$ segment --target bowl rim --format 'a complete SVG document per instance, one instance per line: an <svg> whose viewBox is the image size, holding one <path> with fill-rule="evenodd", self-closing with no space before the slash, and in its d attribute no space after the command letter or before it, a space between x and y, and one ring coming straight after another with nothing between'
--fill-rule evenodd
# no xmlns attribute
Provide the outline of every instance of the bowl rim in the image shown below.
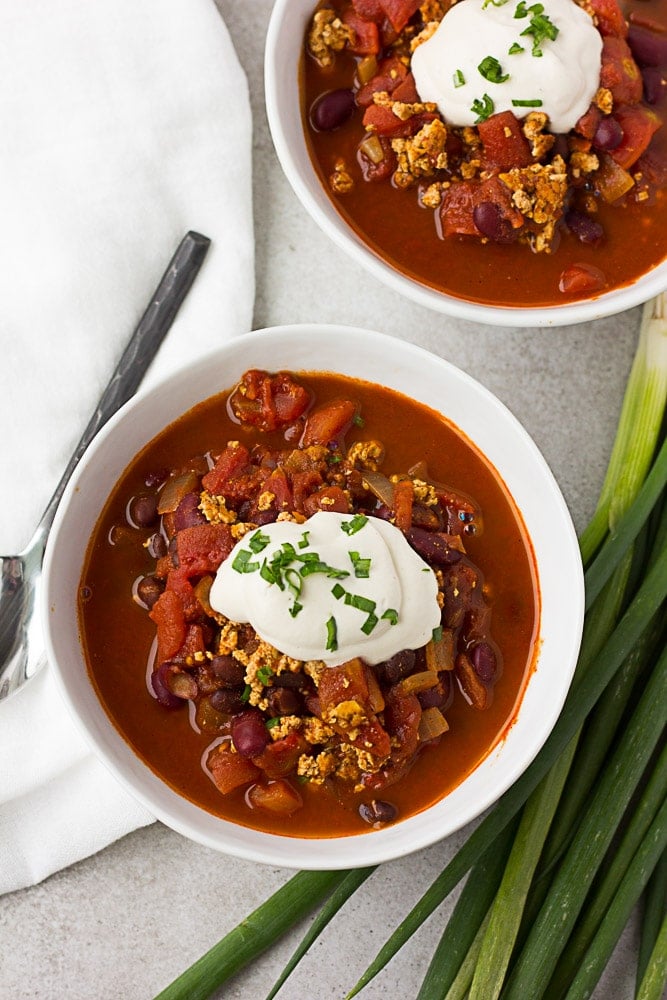
<svg viewBox="0 0 667 1000"><path fill-rule="evenodd" d="M293 31L288 31L287 24L297 18L302 29L297 35L300 53L308 15L314 8L314 0L275 0L269 22L264 53L265 102L269 128L276 153L284 173L299 201L322 231L357 264L394 291L419 305L457 318L493 326L520 327L566 326L605 318L642 304L667 289L667 256L650 271L628 284L602 293L595 298L548 306L508 306L479 303L439 291L408 277L378 254L354 232L330 202L312 165L310 182L304 178L303 162L311 163L299 113L298 128L290 138L291 108L299 102L286 102L280 98L284 86L299 90L298 71L295 77L289 75L290 51L289 43L295 44Z"/></svg>
<svg viewBox="0 0 667 1000"><path fill-rule="evenodd" d="M289 868L337 869L388 861L431 845L475 819L513 783L535 757L554 725L568 691L580 646L584 606L583 571L574 527L557 482L529 434L495 395L452 363L411 343L381 333L343 325L298 324L272 327L242 335L133 397L100 431L76 468L58 509L46 551L43 575L42 614L48 655L59 690L86 742L121 784L156 817L176 831L205 846L242 858ZM476 403L467 419L496 437L499 425L511 433L512 451L529 462L530 476L510 480L466 427L462 429L497 471L525 521L525 504L516 499L517 487L529 497L539 496L541 517L546 502L550 524L557 525L557 542L545 537L543 558L539 534L526 522L534 552L542 605L537 662L522 697L522 708L535 698L540 710L540 732L533 724L528 735L519 732L520 711L496 746L466 779L430 808L382 830L331 838L291 837L267 834L216 817L171 789L133 751L108 718L88 678L77 627L76 594L89 537L107 494L140 448L173 419L213 393L198 386L211 384L216 373L232 370L217 391L228 387L244 370L266 356L267 347L278 363L269 367L307 371L340 371L357 377L395 387L418 374L446 386L451 399L453 387ZM564 601L566 628L544 629L546 600ZM568 584L541 576L541 558L555 559ZM527 742L520 759L504 761L502 751L522 739ZM542 681L548 667L539 668L554 656L556 645L559 676ZM364 367L373 359L380 365L381 379L370 379ZM539 690L550 679L554 686L545 702ZM453 821L450 807L460 809ZM313 337L320 339L314 351ZM88 499L97 490L99 498Z"/></svg>

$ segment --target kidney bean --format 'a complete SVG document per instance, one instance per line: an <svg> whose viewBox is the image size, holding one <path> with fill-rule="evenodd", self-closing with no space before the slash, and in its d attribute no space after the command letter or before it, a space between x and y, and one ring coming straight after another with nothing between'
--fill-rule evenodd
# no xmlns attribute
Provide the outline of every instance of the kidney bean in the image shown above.
<svg viewBox="0 0 667 1000"><path fill-rule="evenodd" d="M231 655L218 655L211 660L210 665L216 677L222 684L226 688L235 688L242 687L244 683L245 673L245 667Z"/></svg>
<svg viewBox="0 0 667 1000"><path fill-rule="evenodd" d="M489 682L495 679L497 671L497 660L495 652L491 645L486 642L480 642L469 651L469 658L478 677L485 682Z"/></svg>
<svg viewBox="0 0 667 1000"><path fill-rule="evenodd" d="M414 549L428 562L443 565L448 565L458 562L461 558L462 553L457 549L451 547L447 538L444 534L437 532L430 532L424 529L416 527L411 527L406 534L407 539Z"/></svg>
<svg viewBox="0 0 667 1000"><path fill-rule="evenodd" d="M637 63L641 66L658 66L667 65L667 37L658 34L637 25L630 25L627 37L627 42Z"/></svg>
<svg viewBox="0 0 667 1000"><path fill-rule="evenodd" d="M594 134L592 142L594 147L604 151L608 151L616 149L620 144L623 139L624 135L622 128L618 121L612 117L603 117L599 123Z"/></svg>
<svg viewBox="0 0 667 1000"><path fill-rule="evenodd" d="M567 225L570 230L578 239L582 243L594 246L598 245L604 237L604 232L603 227L589 216L583 213L575 211L571 211L566 214L565 219Z"/></svg>
<svg viewBox="0 0 667 1000"><path fill-rule="evenodd" d="M153 495L138 495L131 498L127 505L126 512L127 519L131 526L141 528L149 527L155 523L157 519L157 498Z"/></svg>
<svg viewBox="0 0 667 1000"><path fill-rule="evenodd" d="M163 592L163 584L155 576L144 576L137 585L136 592L137 598L150 610L154 605Z"/></svg>
<svg viewBox="0 0 667 1000"><path fill-rule="evenodd" d="M664 75L662 70L656 67L648 67L642 70L644 99L648 104L653 105L660 103L664 96L667 88L666 87Z"/></svg>
<svg viewBox="0 0 667 1000"><path fill-rule="evenodd" d="M559 290L565 294L580 295L592 294L602 290L606 285L606 279L603 271L595 266L587 263L574 263L569 265L562 271L559 281Z"/></svg>
<svg viewBox="0 0 667 1000"><path fill-rule="evenodd" d="M146 487L153 488L159 486L166 481L170 474L168 469L161 469L157 470L153 470L147 474L144 480Z"/></svg>
<svg viewBox="0 0 667 1000"><path fill-rule="evenodd" d="M200 497L197 492L189 492L183 497L176 508L174 515L174 527L176 532L180 531L186 528L201 524L206 523L206 519L203 513L199 509Z"/></svg>
<svg viewBox="0 0 667 1000"><path fill-rule="evenodd" d="M238 753L244 757L253 757L261 754L267 745L270 738L261 712L255 708L251 708L237 715L232 719L231 730L232 741Z"/></svg>
<svg viewBox="0 0 667 1000"><path fill-rule="evenodd" d="M496 243L508 243L514 240L514 232L511 226L503 215L501 209L495 202L486 201L478 204L473 211L473 221L475 226L481 234Z"/></svg>
<svg viewBox="0 0 667 1000"><path fill-rule="evenodd" d="M369 803L362 803L359 807L358 812L362 819L370 825L385 824L394 821L398 814L398 810L396 806L386 801L380 800L373 800Z"/></svg>
<svg viewBox="0 0 667 1000"><path fill-rule="evenodd" d="M423 709L431 707L441 708L449 702L452 693L451 682L449 672L440 672L438 682L434 687L418 692L417 697Z"/></svg>
<svg viewBox="0 0 667 1000"><path fill-rule="evenodd" d="M267 696L269 711L272 716L282 716L298 714L302 706L302 700L294 690L286 687L273 687L268 692Z"/></svg>
<svg viewBox="0 0 667 1000"><path fill-rule="evenodd" d="M197 697L197 686L193 677L183 671L179 664L169 661L164 661L151 676L151 685L158 701L163 707L171 709L177 708L190 698Z"/></svg>
<svg viewBox="0 0 667 1000"><path fill-rule="evenodd" d="M395 654L391 658L376 666L375 669L381 680L388 684L395 684L404 677L410 674L414 669L416 657L414 651L410 649L405 649Z"/></svg>
<svg viewBox="0 0 667 1000"><path fill-rule="evenodd" d="M330 91L320 96L311 107L310 116L311 123L317 131L332 131L338 128L350 118L355 109L356 104L353 92L345 87L337 90Z"/></svg>

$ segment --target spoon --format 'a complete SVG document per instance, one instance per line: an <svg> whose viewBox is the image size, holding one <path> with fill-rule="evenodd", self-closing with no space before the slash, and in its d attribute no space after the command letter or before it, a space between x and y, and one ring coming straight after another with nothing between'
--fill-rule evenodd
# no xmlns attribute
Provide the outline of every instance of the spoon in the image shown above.
<svg viewBox="0 0 667 1000"><path fill-rule="evenodd" d="M190 231L179 244L145 312L127 345L96 408L28 545L19 555L0 556L0 701L7 698L38 672L46 660L40 617L38 613L42 566L46 542L60 499L74 470L91 440L112 415L133 395L176 315L202 264L210 243L208 237Z"/></svg>

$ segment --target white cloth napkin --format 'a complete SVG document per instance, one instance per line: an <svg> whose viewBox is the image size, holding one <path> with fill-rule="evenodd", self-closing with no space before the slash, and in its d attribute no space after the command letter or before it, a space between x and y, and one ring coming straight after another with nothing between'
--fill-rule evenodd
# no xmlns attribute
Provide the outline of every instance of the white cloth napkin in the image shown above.
<svg viewBox="0 0 667 1000"><path fill-rule="evenodd" d="M15 553L27 543L122 350L181 237L195 229L213 240L207 259L148 376L151 381L251 327L254 292L251 193L251 121L246 81L214 0L0 0L0 213L3 251L0 260L0 553ZM71 723L48 668L0 707L0 893L32 884L151 820L91 755Z"/></svg>

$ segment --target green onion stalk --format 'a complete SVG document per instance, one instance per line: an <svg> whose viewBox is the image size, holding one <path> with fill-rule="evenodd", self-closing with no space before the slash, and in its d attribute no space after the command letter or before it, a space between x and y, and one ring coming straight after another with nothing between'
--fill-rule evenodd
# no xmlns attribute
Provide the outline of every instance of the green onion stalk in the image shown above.
<svg viewBox="0 0 667 1000"><path fill-rule="evenodd" d="M583 641L573 685L555 727L534 761L492 808L383 945L347 997L354 997L378 974L462 880L466 883L427 971L418 1000L513 1000L519 998L569 1000L590 995L641 892L647 888L637 980L636 1000L659 1000L667 980L667 925L664 918L667 877L667 818L664 802L667 760L656 753L664 738L667 702L664 609L667 593L667 512L661 517L667 482L667 441L655 457L663 434L667 388L667 302L664 294L644 306L636 352L627 383L614 443L596 511L579 539L586 581L586 611ZM272 998L333 916L373 872L373 868L347 872L300 872L161 993L158 1000L205 999L309 913L319 912L270 994Z"/></svg>

